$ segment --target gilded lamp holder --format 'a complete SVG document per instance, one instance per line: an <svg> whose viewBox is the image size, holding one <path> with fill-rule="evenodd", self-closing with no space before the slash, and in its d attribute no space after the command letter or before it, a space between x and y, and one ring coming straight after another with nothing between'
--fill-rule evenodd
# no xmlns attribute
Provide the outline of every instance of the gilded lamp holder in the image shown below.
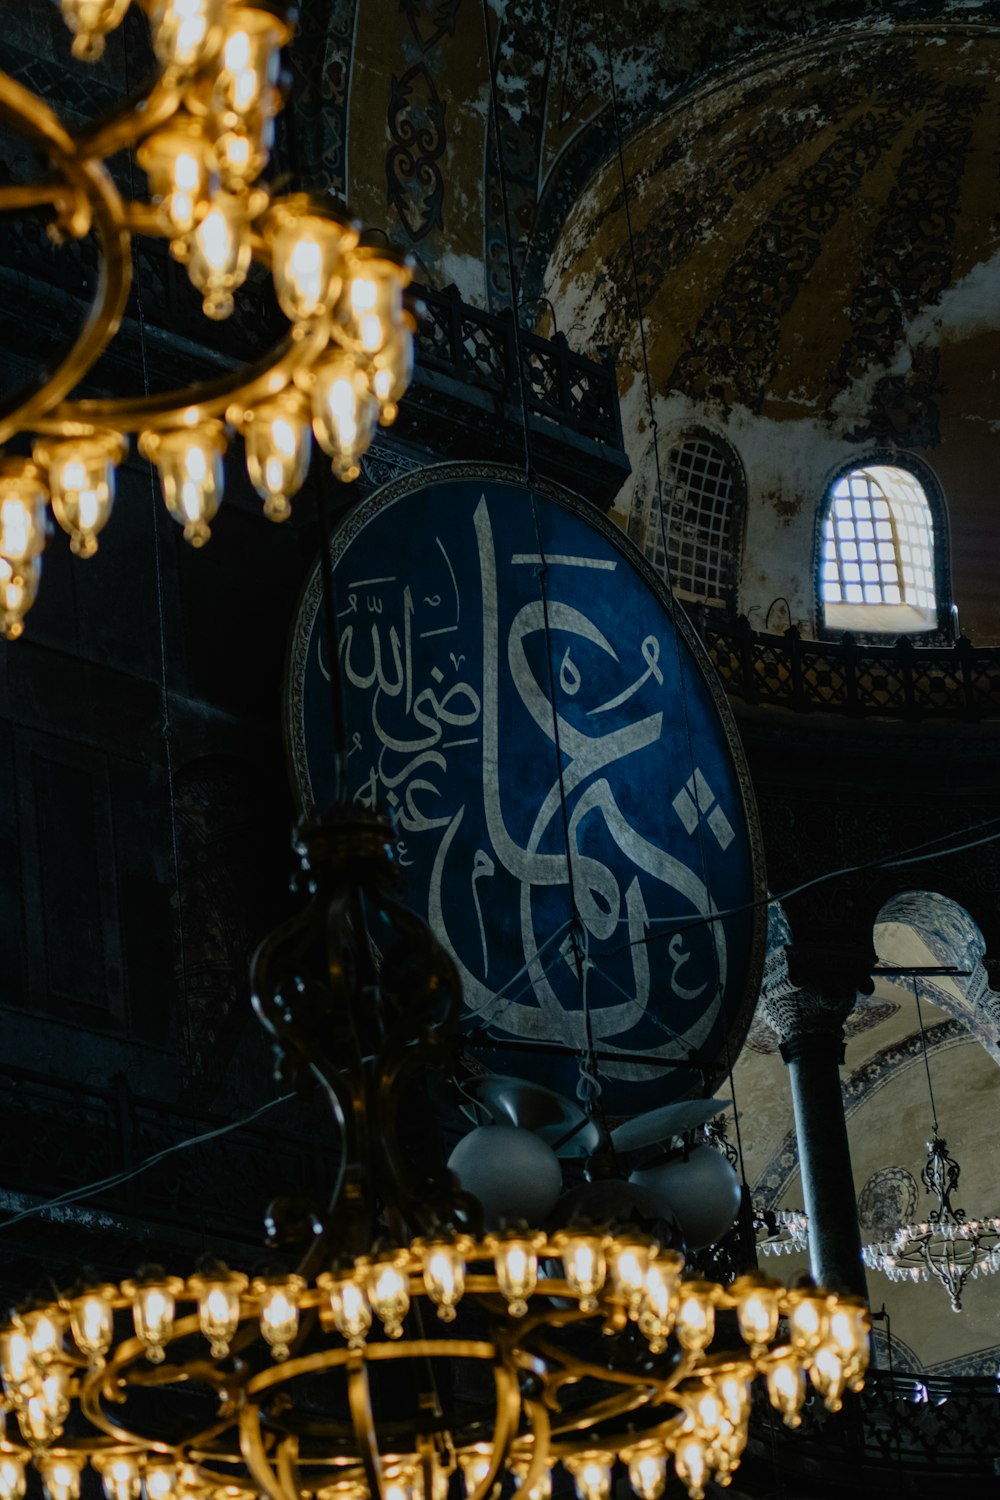
<svg viewBox="0 0 1000 1500"><path fill-rule="evenodd" d="M353 481L378 425L393 422L413 368L413 318L403 305L410 267L386 248L362 242L357 226L301 193L274 198L260 178L269 161L276 115L283 103L278 83L281 49L291 35L292 11L269 0L60 0L78 59L94 60L133 4L147 16L158 71L141 98L128 101L115 114L73 136L50 106L7 75L0 74L0 117L48 157L49 181L0 187L0 212L51 211L55 238L95 236L101 260L93 304L75 343L36 387L0 415L0 629L11 640L18 636L39 588L49 509L79 558L93 557L114 504L115 476L133 438L158 471L165 505L193 547L205 544L224 492L224 458L235 433L244 439L248 474L270 520L285 520L309 470L314 437L340 480ZM250 366L165 396L106 399L70 399L119 329L130 289L134 235L164 239L200 294L207 318L228 318L254 261L269 269L288 330L279 344ZM148 180L149 198L126 202L108 172L106 158L130 148ZM32 460L12 456L7 445L17 436L32 443Z"/></svg>

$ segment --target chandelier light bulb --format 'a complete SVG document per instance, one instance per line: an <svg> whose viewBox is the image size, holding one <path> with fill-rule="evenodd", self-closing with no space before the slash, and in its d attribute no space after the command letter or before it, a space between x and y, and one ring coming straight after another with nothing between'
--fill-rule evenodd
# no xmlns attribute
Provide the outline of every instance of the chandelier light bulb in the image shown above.
<svg viewBox="0 0 1000 1500"><path fill-rule="evenodd" d="M604 1285L606 1274L606 1258L602 1236L564 1231L554 1236L553 1245L561 1256L566 1280L571 1290L579 1300L580 1310L586 1312L593 1311L597 1306L597 1294Z"/></svg>
<svg viewBox="0 0 1000 1500"><path fill-rule="evenodd" d="M400 1338L403 1332L403 1322L410 1307L409 1277L406 1271L407 1257L404 1251L393 1256L380 1258L371 1265L368 1274L368 1291L371 1304L389 1338Z"/></svg>
<svg viewBox="0 0 1000 1500"><path fill-rule="evenodd" d="M147 174L154 200L158 202L161 218L176 255L180 242L191 233L217 188L217 169L210 146L204 137L200 122L187 114L178 114L171 124L154 133L140 146L137 155L139 164ZM186 244L182 254L188 254Z"/></svg>
<svg viewBox="0 0 1000 1500"><path fill-rule="evenodd" d="M454 1241L425 1242L415 1242L415 1248L419 1247L423 1253L423 1279L429 1296L437 1308L439 1318L446 1322L453 1321L456 1315L456 1308L463 1295L465 1287L465 1266L464 1253L469 1247L469 1242L461 1238Z"/></svg>
<svg viewBox="0 0 1000 1500"><path fill-rule="evenodd" d="M317 1285L328 1294L334 1325L353 1350L363 1348L372 1322L372 1309L365 1287L355 1277L325 1273L317 1278Z"/></svg>
<svg viewBox="0 0 1000 1500"><path fill-rule="evenodd" d="M840 1411L842 1404L842 1396L847 1384L847 1379L843 1361L838 1353L825 1343L816 1351L813 1362L809 1368L809 1376L815 1388L822 1398L827 1409L833 1412Z"/></svg>
<svg viewBox="0 0 1000 1500"><path fill-rule="evenodd" d="M165 1346L172 1336L175 1312L176 1298L184 1290L184 1283L177 1277L151 1276L142 1280L122 1282L122 1291L131 1299L134 1325L137 1336L145 1347L147 1357L151 1363L161 1363L165 1357Z"/></svg>
<svg viewBox="0 0 1000 1500"><path fill-rule="evenodd" d="M699 1353L711 1344L715 1330L714 1285L709 1283L691 1281L681 1284L674 1326L674 1331L683 1349Z"/></svg>
<svg viewBox="0 0 1000 1500"><path fill-rule="evenodd" d="M23 1328L15 1326L0 1334L0 1374L5 1392L16 1402L19 1393L24 1387L33 1384L37 1371L29 1337Z"/></svg>
<svg viewBox="0 0 1000 1500"><path fill-rule="evenodd" d="M360 473L360 458L369 446L378 416L378 407L364 377L346 355L332 357L319 369L312 391L313 429L321 447L330 456L334 473L342 481L354 480Z"/></svg>
<svg viewBox="0 0 1000 1500"><path fill-rule="evenodd" d="M369 246L361 246L354 253L351 264L345 275L337 310L338 319L348 342L360 353L370 356L377 355L403 321L403 292L410 279L409 268L392 257Z"/></svg>
<svg viewBox="0 0 1000 1500"><path fill-rule="evenodd" d="M595 1452L582 1454L566 1460L566 1467L573 1478L578 1500L610 1500L611 1493L613 1460L612 1456L604 1453Z"/></svg>
<svg viewBox="0 0 1000 1500"><path fill-rule="evenodd" d="M17 565L25 563L42 553L45 543L45 509L47 496L40 472L31 460L14 458L5 460L0 468L0 555L17 569Z"/></svg>
<svg viewBox="0 0 1000 1500"><path fill-rule="evenodd" d="M99 1453L94 1455L93 1464L101 1478L103 1491L107 1500L137 1500L141 1490L140 1466L134 1453L121 1453L103 1454Z"/></svg>
<svg viewBox="0 0 1000 1500"><path fill-rule="evenodd" d="M240 1313L240 1297L248 1285L248 1278L243 1274L229 1271L228 1267L221 1267L217 1273L204 1272L189 1278L188 1289L198 1300L199 1328L210 1343L211 1354L214 1359L223 1359L228 1355L230 1343L239 1323Z"/></svg>
<svg viewBox="0 0 1000 1500"><path fill-rule="evenodd" d="M526 1485L530 1464L522 1460L513 1462L512 1468L517 1493L525 1500L551 1500L553 1489L553 1482L551 1468L543 1469L540 1478L527 1488Z"/></svg>
<svg viewBox="0 0 1000 1500"><path fill-rule="evenodd" d="M647 1275L651 1261L658 1247L652 1242L644 1242L638 1239L624 1239L617 1242L609 1257L609 1267L612 1285L615 1291L622 1299L631 1318L637 1318L645 1296Z"/></svg>
<svg viewBox="0 0 1000 1500"><path fill-rule="evenodd" d="M153 0L149 13L153 47L158 60L166 68L182 74L196 70L214 49L220 39L219 26L224 0Z"/></svg>
<svg viewBox="0 0 1000 1500"><path fill-rule="evenodd" d="M545 1239L541 1236L529 1237L515 1232L508 1235L491 1235L486 1238L486 1246L493 1251L495 1269L499 1288L507 1302L509 1314L514 1317L522 1317L528 1312L528 1300L536 1290L538 1274L538 1251Z"/></svg>
<svg viewBox="0 0 1000 1500"><path fill-rule="evenodd" d="M42 441L35 444L34 455L36 463L46 470L53 511L60 526L70 537L70 549L80 558L90 558L98 549L98 535L111 515L115 492L115 469L127 453L127 442L121 434L108 432L87 437L51 443Z"/></svg>
<svg viewBox="0 0 1000 1500"><path fill-rule="evenodd" d="M274 522L285 521L291 514L291 499L300 489L307 475L311 458L312 432L308 399L292 388L273 401L243 414L243 429L248 473L254 488L264 501L264 514Z"/></svg>
<svg viewBox="0 0 1000 1500"><path fill-rule="evenodd" d="M142 1488L146 1500L175 1500L178 1486L178 1478L176 1466L168 1462L152 1460L146 1463L142 1479Z"/></svg>
<svg viewBox="0 0 1000 1500"><path fill-rule="evenodd" d="M219 191L212 199L207 212L197 226L191 238L187 270L191 282L203 295L203 311L207 317L219 321L229 317L235 308L233 294L245 281L252 258L251 246L247 235L245 209L240 199L232 194Z"/></svg>
<svg viewBox="0 0 1000 1500"><path fill-rule="evenodd" d="M826 1334L827 1326L827 1314L826 1297L808 1289L800 1289L789 1294L790 1309L789 1314L789 1324L793 1345L807 1353L811 1353L819 1348Z"/></svg>
<svg viewBox="0 0 1000 1500"><path fill-rule="evenodd" d="M704 1485L708 1468L704 1446L699 1438L691 1436L681 1440L675 1451L674 1464L677 1476L687 1487L689 1500L704 1500Z"/></svg>
<svg viewBox="0 0 1000 1500"><path fill-rule="evenodd" d="M196 426L160 434L153 432L143 433L139 440L139 452L156 464L166 506L171 516L183 526L185 539L195 548L204 545L210 538L210 523L217 513L222 497L224 485L223 456L226 444L225 431L221 422L212 421Z"/></svg>
<svg viewBox="0 0 1000 1500"><path fill-rule="evenodd" d="M23 618L34 602L37 595L41 572L40 558L36 557L14 566L0 553L0 629L8 640L15 640L24 632Z"/></svg>
<svg viewBox="0 0 1000 1500"><path fill-rule="evenodd" d="M795 1428L801 1424L801 1408L804 1403L806 1394L806 1381L804 1368L789 1350L785 1355L778 1357L768 1369L766 1378L768 1394L771 1405L781 1413L785 1425Z"/></svg>
<svg viewBox="0 0 1000 1500"><path fill-rule="evenodd" d="M63 19L74 36L72 51L74 57L83 62L96 62L104 53L106 36L120 24L130 4L130 0L60 0L60 8Z"/></svg>
<svg viewBox="0 0 1000 1500"><path fill-rule="evenodd" d="M304 1278L295 1275L280 1279L257 1278L251 1285L252 1294L260 1298L259 1318L261 1331L275 1359L281 1361L288 1358L299 1327L299 1301L305 1286Z"/></svg>
<svg viewBox="0 0 1000 1500"><path fill-rule="evenodd" d="M741 1336L755 1354L762 1352L776 1335L780 1313L779 1306L779 1295L782 1290L780 1283L758 1274L753 1273L739 1278L731 1284L730 1293L737 1301L737 1315Z"/></svg>
<svg viewBox="0 0 1000 1500"><path fill-rule="evenodd" d="M308 211L309 200L304 196L292 199L272 213L268 228L272 257L272 272L276 294L283 312L293 322L305 321L329 310L336 302L340 294L344 258L358 242L355 228L330 217Z"/></svg>
<svg viewBox="0 0 1000 1500"><path fill-rule="evenodd" d="M70 1327L76 1346L94 1366L101 1366L113 1339L114 1319L111 1301L116 1289L111 1284L89 1290L71 1301L69 1305Z"/></svg>
<svg viewBox="0 0 1000 1500"><path fill-rule="evenodd" d="M37 1461L47 1500L79 1500L81 1485L81 1474L85 1461L82 1456L66 1454L57 1456L47 1456Z"/></svg>
<svg viewBox="0 0 1000 1500"><path fill-rule="evenodd" d="M12 1454L0 1454L0 1500L23 1500L26 1488L26 1479L24 1463L20 1458Z"/></svg>
<svg viewBox="0 0 1000 1500"><path fill-rule="evenodd" d="M457 1456L465 1483L466 1496L471 1497L487 1479L491 1466L491 1455L489 1450L484 1447L462 1452Z"/></svg>
<svg viewBox="0 0 1000 1500"><path fill-rule="evenodd" d="M414 1490L414 1476L412 1471L406 1467L388 1471L384 1476L383 1493L383 1500L413 1500ZM357 1497L350 1497L350 1500L357 1500Z"/></svg>
<svg viewBox="0 0 1000 1500"><path fill-rule="evenodd" d="M627 1461L629 1482L633 1490L640 1500L659 1500L666 1485L667 1467L664 1451L656 1446L645 1446L633 1450L629 1455L623 1455Z"/></svg>
<svg viewBox="0 0 1000 1500"><path fill-rule="evenodd" d="M275 86L278 74L280 45L287 39L288 30L273 13L256 7L230 4L224 16L225 32L212 95L212 109L220 128L230 127L248 119L260 110L271 114L275 106Z"/></svg>
<svg viewBox="0 0 1000 1500"><path fill-rule="evenodd" d="M371 388L379 404L380 413L379 418L380 425L389 426L395 421L398 414L398 404L411 382L414 368L413 338L411 330L404 322L392 332L383 349L375 356L371 380Z"/></svg>

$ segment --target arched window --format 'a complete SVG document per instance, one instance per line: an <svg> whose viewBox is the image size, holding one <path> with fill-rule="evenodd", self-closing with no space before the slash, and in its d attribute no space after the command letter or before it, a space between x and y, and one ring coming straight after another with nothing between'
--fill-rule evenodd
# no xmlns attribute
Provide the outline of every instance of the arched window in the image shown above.
<svg viewBox="0 0 1000 1500"><path fill-rule="evenodd" d="M681 599L731 608L735 606L745 494L742 466L729 446L709 434L687 435L671 445L662 468L663 507L662 524L653 483L640 534L635 536L649 559Z"/></svg>
<svg viewBox="0 0 1000 1500"><path fill-rule="evenodd" d="M923 486L910 471L884 464L871 464L843 473L830 490L822 527L820 590L825 626L838 629L895 634L925 632L938 626L937 552L934 518Z"/></svg>

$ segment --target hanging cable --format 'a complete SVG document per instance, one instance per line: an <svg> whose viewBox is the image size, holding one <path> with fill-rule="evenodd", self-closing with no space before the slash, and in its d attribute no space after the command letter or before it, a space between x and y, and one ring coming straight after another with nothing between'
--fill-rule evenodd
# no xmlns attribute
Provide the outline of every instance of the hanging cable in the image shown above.
<svg viewBox="0 0 1000 1500"><path fill-rule="evenodd" d="M71 1190L45 1202L20 1211L10 1218L0 1222L0 1230L10 1228L23 1221L85 1200L99 1193L124 1185L170 1156L194 1146L201 1145L224 1136L252 1122L276 1107L297 1097L293 1092L270 1101L244 1117L178 1142L151 1155L131 1169Z"/></svg>
<svg viewBox="0 0 1000 1500"><path fill-rule="evenodd" d="M181 1034L189 1064L195 1063L193 1033L187 998L187 974L184 908L181 874L173 749L173 730L168 682L168 660L161 550L162 508L152 467L147 465L149 490L152 513L152 537L157 615L160 676L159 688L162 736L167 787L168 829L174 889L177 906L177 935L180 978L179 993ZM149 399L150 383L147 344L147 330L141 269L138 251L138 236L132 235L131 240L133 283L135 289L143 395ZM121 34L126 92L130 94L129 59L126 31L124 27ZM136 200L134 151L130 148L127 154L131 199Z"/></svg>
<svg viewBox="0 0 1000 1500"><path fill-rule="evenodd" d="M494 50L490 34L488 0L482 0L484 40L490 86L490 98L504 228L512 321L513 349L515 365L514 378L520 402L524 451L524 471L527 484L532 484L535 476L531 451L526 386L519 318L519 278L515 261L503 151L500 130L497 78L499 51L499 20L497 28L497 44Z"/></svg>
<svg viewBox="0 0 1000 1500"><path fill-rule="evenodd" d="M913 989L916 1005L921 1042L923 1060L927 1082L932 1115L934 1136L936 1140L940 1133L930 1071L918 984L915 974L912 978Z"/></svg>

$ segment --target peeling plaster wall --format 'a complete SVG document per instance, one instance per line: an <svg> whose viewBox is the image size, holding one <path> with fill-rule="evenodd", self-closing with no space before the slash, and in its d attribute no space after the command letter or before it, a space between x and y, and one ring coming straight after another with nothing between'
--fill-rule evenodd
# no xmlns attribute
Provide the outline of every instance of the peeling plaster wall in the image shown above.
<svg viewBox="0 0 1000 1500"><path fill-rule="evenodd" d="M815 578L818 505L839 466L882 452L920 459L942 491L950 524L952 591L965 631L982 644L1000 641L1000 613L995 586L996 431L1000 415L1000 196L994 126L1000 104L1000 29L941 22L939 29L903 26L806 44L721 76L680 102L628 144L625 164L661 456L672 437L694 425L715 429L735 447L747 474L748 504L739 608L760 621L776 596L788 599L793 621L811 635L818 627ZM618 162L613 156L589 183L566 220L544 282L560 326L575 346L616 355L633 477L616 502L617 517L626 525L637 489L648 488L652 454L626 218Z"/></svg>

